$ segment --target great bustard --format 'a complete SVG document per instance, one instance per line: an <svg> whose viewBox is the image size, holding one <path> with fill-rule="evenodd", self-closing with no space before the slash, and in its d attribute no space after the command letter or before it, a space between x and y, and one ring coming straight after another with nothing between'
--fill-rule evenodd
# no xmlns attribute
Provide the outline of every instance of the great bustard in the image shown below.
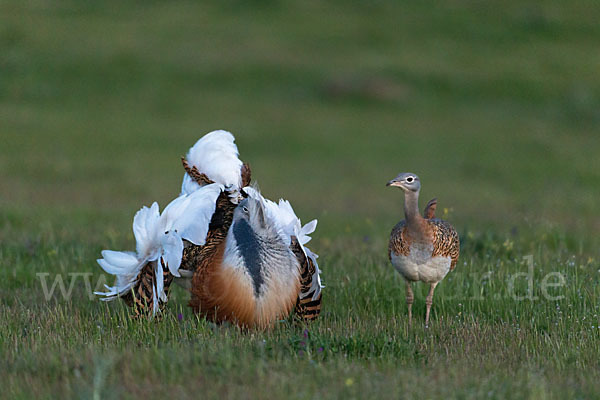
<svg viewBox="0 0 600 400"><path fill-rule="evenodd" d="M421 281L430 284L430 289L426 299L426 310L425 325L428 326L435 287L449 272L455 268L459 255L460 244L457 232L448 222L435 218L436 198L430 201L425 210L425 217L421 216L419 212L418 201L420 189L420 181L418 176L412 173L401 173L386 185L398 187L405 193L404 210L405 218L394 227L391 234L389 245L389 257L392 264L405 280L406 284L406 300L408 307L409 326L412 322L412 305L414 298L411 282Z"/></svg>
<svg viewBox="0 0 600 400"><path fill-rule="evenodd" d="M191 308L216 322L227 320L244 327L268 328L277 319L285 317L295 305L295 315L304 320L311 320L320 313L321 289L317 256L305 246L316 226L316 220L302 226L289 203L283 200L275 203L263 198L258 191L248 186L251 174L250 168L239 160L237 147L231 134L225 131L215 131L204 136L191 148L183 162L185 170L181 194L160 213L156 202L149 208L143 207L133 219L137 253L103 251L99 264L107 272L116 276L116 284L103 294L107 300L121 297L141 315L155 315L167 303L170 284L174 281L191 291Z"/></svg>

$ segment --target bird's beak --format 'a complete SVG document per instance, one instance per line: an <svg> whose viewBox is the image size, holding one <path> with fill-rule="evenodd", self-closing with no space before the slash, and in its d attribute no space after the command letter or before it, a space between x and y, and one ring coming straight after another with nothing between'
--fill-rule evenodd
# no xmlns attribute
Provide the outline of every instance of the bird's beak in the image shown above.
<svg viewBox="0 0 600 400"><path fill-rule="evenodd" d="M385 185L389 187L390 186L402 187L401 183L400 182L395 180L392 180L390 181Z"/></svg>

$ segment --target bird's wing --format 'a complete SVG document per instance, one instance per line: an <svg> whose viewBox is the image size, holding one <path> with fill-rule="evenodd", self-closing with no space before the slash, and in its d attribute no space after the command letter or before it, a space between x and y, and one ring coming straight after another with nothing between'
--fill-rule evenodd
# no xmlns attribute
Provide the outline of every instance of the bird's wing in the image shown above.
<svg viewBox="0 0 600 400"><path fill-rule="evenodd" d="M320 270L317 261L318 255L312 252L306 245L311 239L309 235L315 231L317 224L317 219L313 220L303 226L300 220L296 215L289 201L281 199L278 204L278 217L291 248L293 249L294 238L299 248L303 254L304 258L300 257L295 253L301 266L301 281L303 273L308 273L307 287L302 289L299 295L299 299L305 300L309 300L320 308L322 283L320 277ZM313 317L317 316L318 312Z"/></svg>
<svg viewBox="0 0 600 400"><path fill-rule="evenodd" d="M290 243L290 237L294 231L294 225L298 219L291 209L291 206L284 205L280 208L280 204L274 202L264 197L260 192L257 187L244 187L243 191L247 194L249 198L259 201L262 205L265 212L265 217L273 227L277 230L281 237L288 246Z"/></svg>
<svg viewBox="0 0 600 400"><path fill-rule="evenodd" d="M224 187L218 184L209 184L188 195L181 195L170 203L164 210L160 217L160 226L161 232L156 233L160 240L159 248L161 257L173 275L178 277L183 250L183 238L197 245L201 245L205 243L210 223L216 207L216 201Z"/></svg>
<svg viewBox="0 0 600 400"><path fill-rule="evenodd" d="M388 255L391 262L392 253L398 255L402 255L407 256L410 251L410 239L406 233L406 223L404 220L396 224L393 229L391 233L390 238L388 249Z"/></svg>
<svg viewBox="0 0 600 400"><path fill-rule="evenodd" d="M139 284L139 278L144 267L152 259L156 259L157 255L155 249L157 238L156 232L159 227L159 221L160 217L158 203L153 203L151 207L143 207L135 214L133 222L133 231L136 241L136 245L137 253L129 252L121 252L106 250L101 252L103 258L96 260L103 270L108 273L115 276L115 282L114 286L104 285L108 292L95 292L96 295L105 296L102 300L112 300L118 297L125 296Z"/></svg>
<svg viewBox="0 0 600 400"><path fill-rule="evenodd" d="M103 250L101 253L103 258L98 260L99 265L108 273L113 274L124 274L129 273L140 263L134 253L130 252L124 252L108 250Z"/></svg>
<svg viewBox="0 0 600 400"><path fill-rule="evenodd" d="M159 206L155 201L149 208L145 206L143 207L135 214L133 222L133 231L136 242L136 249L138 257L148 255L156 242L155 234L157 231L160 218Z"/></svg>
<svg viewBox="0 0 600 400"><path fill-rule="evenodd" d="M101 300L113 300L114 298L122 296L131 290L138 283L138 276L146 263L151 259L155 259L155 248L157 239L156 232L159 226L160 213L158 204L156 202L150 207L143 206L134 216L132 229L136 240L136 247L137 253L106 250L102 251L102 258L97 260L98 264L108 273L115 276L115 282L114 286L104 285L108 292L96 292L97 295L107 296Z"/></svg>
<svg viewBox="0 0 600 400"><path fill-rule="evenodd" d="M155 202L150 208L144 207L137 213L134 219L133 229L136 240L137 250L143 253L120 252L108 250L101 251L103 258L98 260L99 265L108 273L115 276L115 286L104 285L108 292L94 292L98 295L106 296L100 300L112 300L118 297L123 298L129 306L135 306L136 315L155 315L166 302L168 290L172 277L165 265L158 266L162 261L160 246L161 237L157 231L162 229L158 215L158 206Z"/></svg>
<svg viewBox="0 0 600 400"><path fill-rule="evenodd" d="M144 207L135 214L133 228L138 254L110 251L106 250L102 252L103 258L97 261L103 269L117 278L114 287L107 287L108 292L98 293L110 299L125 295L131 304L136 304L136 313L156 314L167 301L167 295L173 276L178 276L183 254L183 238L195 244L204 244L215 209L215 204L224 187L218 184L213 184L202 187L188 195L182 195L173 200L160 215L158 204L154 203L150 208Z"/></svg>
<svg viewBox="0 0 600 400"><path fill-rule="evenodd" d="M278 230L282 238L289 247L294 251L295 246L302 254L302 258L296 255L301 266L305 265L309 266L310 284L307 290L301 291L299 295L301 299L311 299L320 303L322 285L320 277L320 271L317 261L318 255L312 252L305 244L311 240L310 234L313 233L317 225L317 220L313 220L303 226L300 220L296 215L289 201L281 199L276 203L263 197L257 189L251 187L247 187L243 189L251 197L259 199L263 202L269 220L276 224ZM298 243L294 246L294 239Z"/></svg>
<svg viewBox="0 0 600 400"><path fill-rule="evenodd" d="M195 168L200 173L205 175L210 181L218 183L231 190L239 190L242 186L242 171L243 163L238 157L239 153L237 147L234 142L235 138L231 133L223 130L218 130L209 133L200 138L190 149L185 157L190 168ZM182 194L190 193L201 186L186 172L183 179L182 186Z"/></svg>
<svg viewBox="0 0 600 400"><path fill-rule="evenodd" d="M453 270L456 266L460 250L460 242L458 234L451 224L440 219L427 220L428 222L433 234L433 251L432 256L442 256L451 258L451 263L450 270Z"/></svg>
<svg viewBox="0 0 600 400"><path fill-rule="evenodd" d="M206 287L210 282L210 277L221 264L227 234L232 223L234 210L236 205L232 203L226 193L222 192L219 196L216 203L216 208L209 226L209 230L206 239L205 244L200 246L189 243L184 247L182 262L180 269L193 272L193 276L191 284L191 297L190 306L197 312L206 313L210 313L212 303L208 300Z"/></svg>
<svg viewBox="0 0 600 400"><path fill-rule="evenodd" d="M182 159L183 164L186 171L183 177L181 189L181 195L190 194L202 187L193 176L197 170L193 169L189 169L186 159Z"/></svg>
<svg viewBox="0 0 600 400"><path fill-rule="evenodd" d="M171 284L174 278L166 266L161 265L160 269L161 273L159 278L157 261L153 261L145 264L137 276L135 285L128 291L120 296L128 305L133 307L135 312L136 317L145 317L154 315L166 305L168 292ZM158 279L162 279L162 294L157 296L158 291L155 286Z"/></svg>
<svg viewBox="0 0 600 400"><path fill-rule="evenodd" d="M245 187L249 186L251 181L251 169L249 165L250 164L244 163L241 170L242 188Z"/></svg>
<svg viewBox="0 0 600 400"><path fill-rule="evenodd" d="M135 253L105 250L101 253L103 258L96 260L103 270L108 273L116 276L116 280L114 286L104 285L108 292L95 292L96 295L107 296L101 300L111 300L129 291L136 281L136 278L143 265L137 258Z"/></svg>
<svg viewBox="0 0 600 400"><path fill-rule="evenodd" d="M437 198L432 198L427 204L424 210L424 218L429 219L434 219L435 217L435 213L437 206Z"/></svg>
<svg viewBox="0 0 600 400"><path fill-rule="evenodd" d="M169 219L170 229L176 230L181 237L197 245L204 245L211 220L215 211L217 199L222 191L223 187L218 184L212 184L203 187L189 195L185 196L187 199L174 209L170 214L166 216ZM170 205L166 207L163 214L168 213Z"/></svg>
<svg viewBox="0 0 600 400"><path fill-rule="evenodd" d="M288 246L290 245L292 236L296 236L302 247L311 240L310 234L316 229L317 223L316 219L302 226L301 221L295 213L291 204L288 200L280 199L278 203L272 201L263 197L259 191L253 187L245 187L244 190L249 197L257 199L263 203L266 213L267 218L273 222Z"/></svg>
<svg viewBox="0 0 600 400"><path fill-rule="evenodd" d="M298 260L300 267L300 292L297 299L295 307L295 315L302 320L307 321L317 318L321 310L321 287L318 266L316 262L316 258L314 254L302 246L295 236L292 239L290 247ZM307 256L308 252L312 256Z"/></svg>

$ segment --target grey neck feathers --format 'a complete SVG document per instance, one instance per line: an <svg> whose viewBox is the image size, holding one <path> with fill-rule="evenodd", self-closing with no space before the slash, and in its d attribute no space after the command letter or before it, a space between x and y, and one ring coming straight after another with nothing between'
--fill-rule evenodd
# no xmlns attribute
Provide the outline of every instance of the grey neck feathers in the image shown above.
<svg viewBox="0 0 600 400"><path fill-rule="evenodd" d="M419 193L410 191L405 193L404 211L407 222L416 221L420 216L418 206L418 201Z"/></svg>
<svg viewBox="0 0 600 400"><path fill-rule="evenodd" d="M407 226L411 233L419 235L424 234L423 229L423 224L421 223L424 219L421 215L419 211L418 204L419 192L414 192L410 191L405 193L404 209Z"/></svg>

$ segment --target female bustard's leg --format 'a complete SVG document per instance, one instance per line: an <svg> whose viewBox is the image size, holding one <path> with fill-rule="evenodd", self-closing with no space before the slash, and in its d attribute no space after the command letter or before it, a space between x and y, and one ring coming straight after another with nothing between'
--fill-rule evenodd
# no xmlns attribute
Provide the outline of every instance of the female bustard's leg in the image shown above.
<svg viewBox="0 0 600 400"><path fill-rule="evenodd" d="M406 285L406 301L408 308L408 318L409 326L412 326L412 306L414 298L414 297L412 289L411 284L409 281L405 281Z"/></svg>
<svg viewBox="0 0 600 400"><path fill-rule="evenodd" d="M436 282L431 284L429 292L426 299L426 312L425 327L427 328L429 324L430 310L433 303L433 298L435 287L437 286L438 282Z"/></svg>

